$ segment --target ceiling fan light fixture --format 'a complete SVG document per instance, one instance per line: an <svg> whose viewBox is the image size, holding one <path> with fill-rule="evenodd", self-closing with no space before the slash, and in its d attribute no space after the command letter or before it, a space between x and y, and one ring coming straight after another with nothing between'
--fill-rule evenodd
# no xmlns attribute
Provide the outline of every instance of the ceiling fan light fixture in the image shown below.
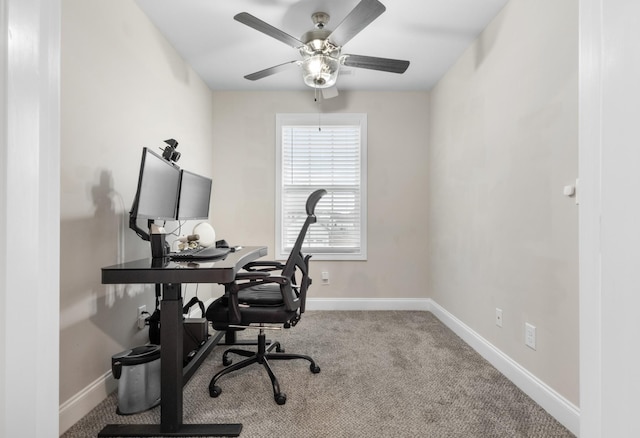
<svg viewBox="0 0 640 438"><path fill-rule="evenodd" d="M403 74L409 65L409 61L351 54L340 56L343 46L384 12L387 8L378 0L359 0L359 2L340 23L333 31L326 28L330 17L327 13L318 11L312 14L312 20L315 25L313 29L308 31L299 39L294 37L246 12L242 12L234 16L235 20L284 43L298 50L302 59L288 62L265 69L245 76L249 80L261 79L284 70L291 66L296 65L301 67L303 79L306 85L315 89L326 89L335 86L340 65Z"/></svg>
<svg viewBox="0 0 640 438"><path fill-rule="evenodd" d="M305 58L302 64L303 79L306 85L315 88L326 88L335 85L337 79L340 63L338 59L324 54L316 54Z"/></svg>

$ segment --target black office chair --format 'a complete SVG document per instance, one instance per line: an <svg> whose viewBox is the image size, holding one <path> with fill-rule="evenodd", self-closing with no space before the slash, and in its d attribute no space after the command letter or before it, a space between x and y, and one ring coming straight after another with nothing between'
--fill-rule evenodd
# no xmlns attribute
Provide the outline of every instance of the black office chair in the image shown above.
<svg viewBox="0 0 640 438"><path fill-rule="evenodd" d="M251 327L259 328L257 352L234 348L227 349L223 354L223 363L226 367L213 376L209 386L210 397L218 397L221 393L221 388L215 384L222 376L255 363L262 364L268 373L272 383L275 402L280 405L286 403L286 395L280 391L279 384L268 361L277 360L303 359L310 362L311 373L320 373L320 368L310 356L285 353L279 342L272 342L266 347L265 324L281 324L286 328L296 325L305 309L306 294L311 281L309 274L309 265L310 255L304 255L301 249L309 226L317 221L314 213L317 202L327 193L323 188L310 194L306 202L306 210L307 216L293 248L285 264L275 261L254 261L245 266L244 271L237 274L235 281L225 286L225 295L212 303L207 309L206 316L215 330L241 330ZM248 358L234 364L228 357L232 353ZM272 271L282 271L276 275L271 275Z"/></svg>

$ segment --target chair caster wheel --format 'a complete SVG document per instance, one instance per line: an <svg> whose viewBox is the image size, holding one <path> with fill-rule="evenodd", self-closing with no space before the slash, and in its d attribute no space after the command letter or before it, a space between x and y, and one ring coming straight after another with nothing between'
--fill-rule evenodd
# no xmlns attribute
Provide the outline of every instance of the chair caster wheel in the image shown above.
<svg viewBox="0 0 640 438"><path fill-rule="evenodd" d="M320 372L320 368L319 366L315 364L311 364L310 367L310 371L315 374L316 374Z"/></svg>
<svg viewBox="0 0 640 438"><path fill-rule="evenodd" d="M216 386L211 387L209 388L210 396L214 398L218 397L221 393L222 392L220 387L216 385Z"/></svg>
<svg viewBox="0 0 640 438"><path fill-rule="evenodd" d="M228 366L232 364L233 362L233 360L231 359L226 358L228 357L223 357L222 363L224 366Z"/></svg>
<svg viewBox="0 0 640 438"><path fill-rule="evenodd" d="M284 405L286 402L286 395L282 393L275 395L274 398L277 404L280 405Z"/></svg>

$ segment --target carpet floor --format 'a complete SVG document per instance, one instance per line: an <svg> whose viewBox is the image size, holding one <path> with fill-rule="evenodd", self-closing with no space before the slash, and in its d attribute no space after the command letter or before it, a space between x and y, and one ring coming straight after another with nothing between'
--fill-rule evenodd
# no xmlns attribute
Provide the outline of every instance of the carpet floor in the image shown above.
<svg viewBox="0 0 640 438"><path fill-rule="evenodd" d="M293 329L267 332L267 337L279 341L287 352L309 354L321 368L320 374L310 373L308 361L272 361L273 369L287 398L286 405L275 404L268 374L260 365L254 365L223 377L218 383L223 393L217 398L209 398L208 385L211 376L222 368L221 357L225 347L217 345L184 388L184 423L243 423L242 438L298 437L363 437L574 437L571 433L479 355L429 312L414 311L311 311L304 314L299 324ZM67 438L96 436L105 424L159 423L160 407L136 415L120 416L116 414L117 398L115 392L61 436ZM244 330L239 339L257 338L257 330ZM231 356L236 362L242 358Z"/></svg>

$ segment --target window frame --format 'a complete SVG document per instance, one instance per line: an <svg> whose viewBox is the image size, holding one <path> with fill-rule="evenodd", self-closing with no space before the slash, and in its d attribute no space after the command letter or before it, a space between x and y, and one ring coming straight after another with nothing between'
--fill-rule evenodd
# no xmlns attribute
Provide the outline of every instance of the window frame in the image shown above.
<svg viewBox="0 0 640 438"><path fill-rule="evenodd" d="M359 251L355 252L326 251L318 252L307 249L304 254L311 254L317 260L349 260L362 261L367 260L367 113L337 113L329 114L307 113L278 113L276 117L276 170L275 235L275 255L278 260L286 260L290 252L282 247L282 217L283 185L282 181L283 169L283 127L296 125L303 126L316 125L320 127L334 125L360 126L360 240ZM331 187L322 187L329 191ZM318 205L322 205L322 199Z"/></svg>

